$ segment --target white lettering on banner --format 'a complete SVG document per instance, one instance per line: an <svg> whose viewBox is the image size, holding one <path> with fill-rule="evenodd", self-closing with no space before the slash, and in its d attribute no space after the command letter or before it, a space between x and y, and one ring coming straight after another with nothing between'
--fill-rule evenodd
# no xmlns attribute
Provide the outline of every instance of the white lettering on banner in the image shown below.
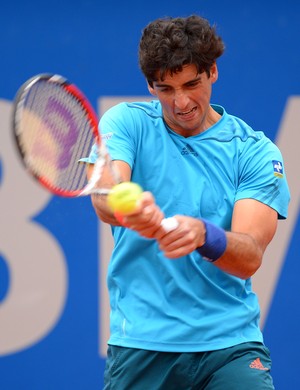
<svg viewBox="0 0 300 390"><path fill-rule="evenodd" d="M0 356L20 351L37 342L47 334L57 322L64 306L67 287L67 275L64 255L58 243L48 230L31 219L45 208L51 196L36 183L26 172L17 154L10 128L11 124L12 103L0 99L0 162L1 166L0 199L0 256L6 262L9 273L9 282L7 294L0 303Z"/></svg>
<svg viewBox="0 0 300 390"><path fill-rule="evenodd" d="M281 269L283 265L288 248L290 240L293 234L299 215L300 198L299 157L300 134L299 130L300 116L300 96L293 96L288 99L275 144L279 147L283 156L285 168L291 194L291 200L287 220L278 222L278 228L274 238L268 247L265 254L262 266L253 278L253 289L258 294L262 313L261 318L261 327L263 327L270 307Z"/></svg>
<svg viewBox="0 0 300 390"><path fill-rule="evenodd" d="M261 326L263 327L277 283L278 278L298 216L300 195L299 175L297 172L299 165L299 161L297 162L299 152L300 136L298 129L298 125L300 122L300 97L291 97L288 101L283 119L278 132L278 136L276 142L282 152L292 197L290 206L288 219L285 221L279 221L277 232L265 255L263 265L253 278L253 288L258 295L261 308ZM108 264L113 246L113 242L109 225L105 224L100 224L99 228L100 256L100 287L99 291L100 297L100 323L99 328L100 350L100 355L106 356L107 341L109 337L109 303L106 282L106 276ZM124 97L106 98L104 97L99 99L99 111L101 116L108 109L119 102L126 101L151 100L151 98L145 97Z"/></svg>

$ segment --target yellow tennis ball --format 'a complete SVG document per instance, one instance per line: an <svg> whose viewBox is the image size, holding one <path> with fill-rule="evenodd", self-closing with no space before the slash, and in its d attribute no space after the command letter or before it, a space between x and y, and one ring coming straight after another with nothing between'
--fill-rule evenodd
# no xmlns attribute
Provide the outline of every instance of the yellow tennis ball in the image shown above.
<svg viewBox="0 0 300 390"><path fill-rule="evenodd" d="M143 191L140 185L132 182L123 182L118 184L113 187L111 191L108 195L107 200L108 204L112 211L125 215L129 214L135 211L137 202L140 198Z"/></svg>

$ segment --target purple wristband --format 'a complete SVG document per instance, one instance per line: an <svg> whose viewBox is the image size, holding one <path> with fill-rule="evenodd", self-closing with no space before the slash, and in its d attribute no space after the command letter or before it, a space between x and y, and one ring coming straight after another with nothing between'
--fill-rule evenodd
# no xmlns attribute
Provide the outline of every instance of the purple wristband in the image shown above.
<svg viewBox="0 0 300 390"><path fill-rule="evenodd" d="M206 260L210 262L213 262L220 258L224 253L226 249L227 243L227 239L226 235L225 230L217 226L206 220L202 219L206 229L206 236L204 245L196 249L201 256Z"/></svg>

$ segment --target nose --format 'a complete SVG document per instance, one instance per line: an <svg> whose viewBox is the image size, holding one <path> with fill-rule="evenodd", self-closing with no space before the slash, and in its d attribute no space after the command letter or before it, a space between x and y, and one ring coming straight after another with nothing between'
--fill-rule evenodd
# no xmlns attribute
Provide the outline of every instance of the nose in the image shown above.
<svg viewBox="0 0 300 390"><path fill-rule="evenodd" d="M178 109L182 110L186 108L188 106L189 100L188 96L182 91L177 91L175 92L174 101L175 105Z"/></svg>

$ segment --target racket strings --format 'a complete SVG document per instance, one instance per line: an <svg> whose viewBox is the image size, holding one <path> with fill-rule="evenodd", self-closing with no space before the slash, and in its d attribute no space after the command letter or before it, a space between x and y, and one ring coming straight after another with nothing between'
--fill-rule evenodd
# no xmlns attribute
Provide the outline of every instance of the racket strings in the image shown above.
<svg viewBox="0 0 300 390"><path fill-rule="evenodd" d="M87 183L85 165L78 162L81 157L87 156L95 139L92 120L80 99L58 84L41 80L24 92L24 96L21 101L22 109L18 115L16 124L20 147L23 151L23 156L27 159L26 164L32 172L49 186L67 191L78 191L84 188Z"/></svg>

